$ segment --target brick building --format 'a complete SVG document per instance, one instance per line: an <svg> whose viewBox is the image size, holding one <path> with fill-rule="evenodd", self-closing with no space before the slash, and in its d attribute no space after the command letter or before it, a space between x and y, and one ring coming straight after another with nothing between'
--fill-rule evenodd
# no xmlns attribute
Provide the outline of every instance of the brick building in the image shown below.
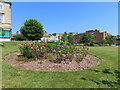
<svg viewBox="0 0 120 90"><path fill-rule="evenodd" d="M102 32L101 30L88 30L90 31L86 31L86 33L92 33L95 37L95 41L102 42L105 38L106 37L109 35L110 35L110 34L106 32ZM80 36L83 34L81 33L74 35L75 39L75 42L79 42Z"/></svg>
<svg viewBox="0 0 120 90"><path fill-rule="evenodd" d="M74 35L75 39L75 42L79 42L80 36L83 34L81 33Z"/></svg>
<svg viewBox="0 0 120 90"><path fill-rule="evenodd" d="M105 38L106 37L109 35L110 35L110 34L106 32L102 32L101 30L88 30L90 31L86 31L86 33L92 33L95 37L95 41L102 42Z"/></svg>
<svg viewBox="0 0 120 90"><path fill-rule="evenodd" d="M0 0L0 26L4 31L5 35L3 37L2 34L2 30L0 30L0 41L10 41L11 39L11 4L10 0Z"/></svg>

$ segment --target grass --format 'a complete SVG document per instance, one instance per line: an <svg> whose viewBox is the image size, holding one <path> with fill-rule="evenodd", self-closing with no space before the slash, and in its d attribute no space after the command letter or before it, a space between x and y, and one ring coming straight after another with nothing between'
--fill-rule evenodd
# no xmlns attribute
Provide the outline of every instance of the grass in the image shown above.
<svg viewBox="0 0 120 90"><path fill-rule="evenodd" d="M37 71L27 70L17 67L12 66L7 64L3 61L2 70L2 85L3 87L12 88L116 88L120 87L120 86L117 81L118 79L118 73L120 73L118 70L118 47L111 47L107 46L109 47L91 47L90 49L90 53L102 59L102 63L101 64L89 69L80 71L61 72L47 72ZM5 46L2 50L3 59L4 61L4 57L10 53L18 51L18 47L19 42L5 42Z"/></svg>

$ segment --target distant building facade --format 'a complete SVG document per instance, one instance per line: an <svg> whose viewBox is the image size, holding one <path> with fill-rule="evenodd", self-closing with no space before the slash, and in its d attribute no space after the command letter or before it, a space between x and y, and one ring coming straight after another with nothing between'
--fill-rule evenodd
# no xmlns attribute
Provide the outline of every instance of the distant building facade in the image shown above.
<svg viewBox="0 0 120 90"><path fill-rule="evenodd" d="M10 0L0 0L0 26L3 30L0 30L0 41L10 41L11 39L11 4ZM4 31L5 35L4 33L4 36L2 36L2 32Z"/></svg>
<svg viewBox="0 0 120 90"><path fill-rule="evenodd" d="M92 33L93 36L95 36L95 41L100 42L102 42L105 38L106 37L109 35L110 35L110 34L106 32L102 32L101 30L88 30L90 31L86 31L86 33ZM80 38L80 36L83 34L81 33L74 35L75 39L75 42L79 42Z"/></svg>
<svg viewBox="0 0 120 90"><path fill-rule="evenodd" d="M102 32L101 30L88 30L90 31L86 31L86 33L92 33L95 37L95 41L102 42L109 34L110 36L110 34L106 32Z"/></svg>

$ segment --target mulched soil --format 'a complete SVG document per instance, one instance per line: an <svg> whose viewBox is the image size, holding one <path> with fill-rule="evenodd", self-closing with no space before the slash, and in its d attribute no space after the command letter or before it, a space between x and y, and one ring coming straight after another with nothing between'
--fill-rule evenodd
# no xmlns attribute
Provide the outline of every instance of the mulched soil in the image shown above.
<svg viewBox="0 0 120 90"><path fill-rule="evenodd" d="M26 69L28 69L36 71L58 71L62 72L67 71L76 71L83 70L88 68L93 67L101 63L97 61L97 57L95 57L91 55L87 55L82 61L78 63L74 60L71 61L73 62L69 62L67 63L63 61L60 63L53 63L45 59L43 60L39 60L26 62L22 61L17 61L18 57L17 55L19 54L17 51L17 53L13 53L8 55L9 56L5 56L5 62L13 66L20 67Z"/></svg>

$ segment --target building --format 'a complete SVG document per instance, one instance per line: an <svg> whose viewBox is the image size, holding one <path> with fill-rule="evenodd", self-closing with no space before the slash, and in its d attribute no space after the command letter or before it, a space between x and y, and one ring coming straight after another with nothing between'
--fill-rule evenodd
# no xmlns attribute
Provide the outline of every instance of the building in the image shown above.
<svg viewBox="0 0 120 90"><path fill-rule="evenodd" d="M99 30L95 29L97 30L90 30L85 32L88 33L92 33L95 37L95 41L100 42L102 42L105 38L106 37L109 35L110 35L110 34L106 32L101 32L103 31Z"/></svg>
<svg viewBox="0 0 120 90"><path fill-rule="evenodd" d="M41 41L47 42L54 41L59 41L58 36L51 35L48 35L44 36L42 39L41 37Z"/></svg>
<svg viewBox="0 0 120 90"><path fill-rule="evenodd" d="M91 34L95 36L95 41L100 42L102 42L105 38L106 37L109 35L110 35L110 34L106 32L101 32L103 31L99 30L95 29L97 30L90 30L85 32L88 33L93 33ZM74 35L75 39L75 42L79 42L80 36L83 34L81 33Z"/></svg>
<svg viewBox="0 0 120 90"><path fill-rule="evenodd" d="M44 30L44 36L47 36L47 31Z"/></svg>
<svg viewBox="0 0 120 90"><path fill-rule="evenodd" d="M0 30L0 41L10 41L11 39L11 4L10 0L0 0L0 27L4 30ZM4 31L4 36L2 36L2 32Z"/></svg>
<svg viewBox="0 0 120 90"><path fill-rule="evenodd" d="M81 33L77 34L74 35L75 41L75 42L79 42L80 38L80 36L83 34Z"/></svg>
<svg viewBox="0 0 120 90"><path fill-rule="evenodd" d="M59 40L61 40L63 33L54 33L52 34L53 38L54 38L54 37L58 39Z"/></svg>

